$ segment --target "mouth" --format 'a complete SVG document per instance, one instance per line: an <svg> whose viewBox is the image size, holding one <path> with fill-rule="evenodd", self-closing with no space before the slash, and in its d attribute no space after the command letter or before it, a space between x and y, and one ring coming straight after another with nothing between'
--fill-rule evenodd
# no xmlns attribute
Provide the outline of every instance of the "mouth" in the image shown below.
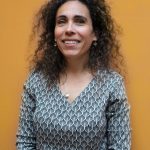
<svg viewBox="0 0 150 150"><path fill-rule="evenodd" d="M80 41L78 40L63 40L61 41L67 45L74 45L80 43Z"/></svg>

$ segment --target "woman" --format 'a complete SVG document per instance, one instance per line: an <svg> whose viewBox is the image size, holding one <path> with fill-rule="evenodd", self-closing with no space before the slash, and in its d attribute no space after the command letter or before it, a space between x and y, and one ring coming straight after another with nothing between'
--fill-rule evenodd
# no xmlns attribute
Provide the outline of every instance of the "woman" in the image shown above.
<svg viewBox="0 0 150 150"><path fill-rule="evenodd" d="M110 15L109 9L104 0L51 0L42 7L37 16L38 20L34 27L34 32L40 32L39 37L38 45L34 56L32 70L24 85L24 91L22 97L22 101L19 125L17 135L17 150L24 150L34 149L38 150L122 150L130 150L130 133L129 110L129 106L126 95L122 76L114 70L119 70L119 66L118 63L121 57L119 53L119 48L113 21Z"/></svg>

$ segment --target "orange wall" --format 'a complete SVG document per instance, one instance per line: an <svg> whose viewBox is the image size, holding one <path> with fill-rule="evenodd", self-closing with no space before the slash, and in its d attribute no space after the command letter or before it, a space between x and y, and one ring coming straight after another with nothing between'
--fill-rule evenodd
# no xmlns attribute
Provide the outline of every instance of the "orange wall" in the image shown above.
<svg viewBox="0 0 150 150"><path fill-rule="evenodd" d="M15 150L15 137L19 111L21 90L22 90L22 85L26 77L27 69L27 63L26 59L29 51L27 45L30 32L31 28L32 19L35 12L40 5L44 0L15 0L9 1L1 0L0 9L0 78L0 150ZM128 72L128 81L127 88L129 100L131 107L132 135L132 150L149 150L150 138L150 118L148 114L150 114L150 94L148 93L150 89L150 20L150 0L133 0L135 1L127 0L108 0L111 4L112 8L112 12L116 20L121 26L123 29L123 36L121 37L122 45L123 52L127 62Z"/></svg>

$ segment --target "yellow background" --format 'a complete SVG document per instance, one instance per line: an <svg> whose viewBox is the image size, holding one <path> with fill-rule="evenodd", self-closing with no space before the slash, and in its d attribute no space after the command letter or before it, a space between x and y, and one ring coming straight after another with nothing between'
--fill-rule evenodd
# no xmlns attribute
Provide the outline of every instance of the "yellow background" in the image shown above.
<svg viewBox="0 0 150 150"><path fill-rule="evenodd" d="M28 55L29 51L28 46L28 42L29 36L31 29L32 20L35 13L38 8L44 0L1 0L0 5L0 150L15 150L15 138L17 125L18 121L19 107L21 102L20 97L23 83L26 77L28 63L26 59ZM109 1L112 7L112 12L114 17L119 24L123 30L123 34L121 38L122 48L127 64L128 73L127 78L128 79L127 86L127 90L130 104L131 104L132 138L132 150L150 150L150 90L150 0L106 0Z"/></svg>

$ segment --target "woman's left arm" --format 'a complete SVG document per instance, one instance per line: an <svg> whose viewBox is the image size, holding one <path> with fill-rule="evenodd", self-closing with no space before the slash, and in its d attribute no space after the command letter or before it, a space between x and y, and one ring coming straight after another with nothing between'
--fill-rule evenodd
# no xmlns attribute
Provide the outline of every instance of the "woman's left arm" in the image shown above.
<svg viewBox="0 0 150 150"><path fill-rule="evenodd" d="M119 77L117 76L113 82L110 94L110 97L107 109L107 120L108 124L107 129L107 144L108 150L130 150L131 148L131 138L130 119L130 106L128 102L125 90L123 79L119 76Z"/></svg>

